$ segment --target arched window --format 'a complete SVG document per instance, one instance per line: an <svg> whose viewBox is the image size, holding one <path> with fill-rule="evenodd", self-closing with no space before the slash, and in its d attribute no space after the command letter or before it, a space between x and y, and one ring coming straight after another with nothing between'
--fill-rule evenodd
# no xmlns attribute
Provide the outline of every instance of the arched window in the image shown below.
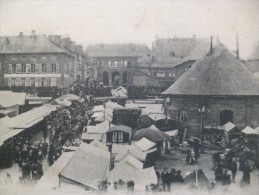
<svg viewBox="0 0 259 195"><path fill-rule="evenodd" d="M123 75L122 80L123 84L127 84L128 76L126 71L122 73L124 74Z"/></svg>
<svg viewBox="0 0 259 195"><path fill-rule="evenodd" d="M229 110L223 110L221 111L220 112L220 124L221 126L224 125L228 122L233 122L233 111Z"/></svg>
<svg viewBox="0 0 259 195"><path fill-rule="evenodd" d="M109 84L109 75L107 71L103 72L103 82L104 86L108 86Z"/></svg>
<svg viewBox="0 0 259 195"><path fill-rule="evenodd" d="M178 121L181 123L185 123L186 122L188 118L188 114L187 110L183 109L181 109L180 111L179 109L178 116Z"/></svg>
<svg viewBox="0 0 259 195"><path fill-rule="evenodd" d="M112 83L113 85L117 85L118 86L119 85L120 77L120 73L117 71L116 71L112 73Z"/></svg>

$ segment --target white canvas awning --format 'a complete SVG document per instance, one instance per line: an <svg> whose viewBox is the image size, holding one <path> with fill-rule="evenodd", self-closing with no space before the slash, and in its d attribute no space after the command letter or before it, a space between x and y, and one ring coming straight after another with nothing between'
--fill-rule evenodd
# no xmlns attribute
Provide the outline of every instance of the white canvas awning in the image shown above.
<svg viewBox="0 0 259 195"><path fill-rule="evenodd" d="M59 174L71 159L73 156L75 152L64 152L66 153L62 153L62 155L56 160L52 166L50 166L38 182L35 186L34 189L37 190L49 190L58 189L59 187Z"/></svg>
<svg viewBox="0 0 259 195"><path fill-rule="evenodd" d="M231 123L233 122L229 122L224 125L223 126L225 131L228 132L236 127L235 124Z"/></svg>
<svg viewBox="0 0 259 195"><path fill-rule="evenodd" d="M174 137L178 135L178 130L176 129L177 130L166 131L165 133L171 137Z"/></svg>
<svg viewBox="0 0 259 195"><path fill-rule="evenodd" d="M104 106L102 105L98 105L94 107L92 111L95 112L100 112L104 111Z"/></svg>
<svg viewBox="0 0 259 195"><path fill-rule="evenodd" d="M11 118L5 118L3 121L4 125L10 128L17 129L25 129L31 127L44 119L45 116L49 115L52 111L56 110L57 109L53 106L49 104L45 104L45 105L38 107L35 108L26 112Z"/></svg>
<svg viewBox="0 0 259 195"><path fill-rule="evenodd" d="M145 152L151 149L156 146L156 143L153 142L144 137L142 139L134 143L134 145L136 145L141 151Z"/></svg>
<svg viewBox="0 0 259 195"><path fill-rule="evenodd" d="M140 161L144 162L146 159L147 154L146 153L141 151L137 146L133 145L131 145L128 150L122 152L117 155L114 160L116 162L118 162L122 160L128 155L129 155L129 154L133 156Z"/></svg>
<svg viewBox="0 0 259 195"><path fill-rule="evenodd" d="M132 156L127 156L124 160L118 163L115 167L109 174L108 181L112 183L121 180L125 182L130 181L134 181L135 186L135 190L143 191L145 190L145 186L150 184L153 183L157 183L157 177L155 172L154 167L143 169L143 164L137 160L137 159Z"/></svg>
<svg viewBox="0 0 259 195"><path fill-rule="evenodd" d="M154 124L149 127L151 129L158 130L159 132L159 130Z"/></svg>
<svg viewBox="0 0 259 195"><path fill-rule="evenodd" d="M97 139L96 139L89 144L100 149L102 149L106 151L108 151L108 147Z"/></svg>
<svg viewBox="0 0 259 195"><path fill-rule="evenodd" d="M113 143L112 146L112 153L115 154L123 153L129 149L130 145L126 145L118 144Z"/></svg>
<svg viewBox="0 0 259 195"><path fill-rule="evenodd" d="M101 141L102 139L103 134L97 133L83 133L81 137L82 140L91 140L89 141L93 140L97 140L96 139Z"/></svg>
<svg viewBox="0 0 259 195"><path fill-rule="evenodd" d="M244 134L248 134L252 135L252 134L256 135L259 134L256 130L255 132L255 129L254 129L249 126L245 127L242 131Z"/></svg>
<svg viewBox="0 0 259 195"><path fill-rule="evenodd" d="M110 127L115 126L111 124L109 124L109 122L105 120L104 122L97 124L93 126L89 125L88 127L87 125L87 133L100 133L102 134L107 132Z"/></svg>
<svg viewBox="0 0 259 195"><path fill-rule="evenodd" d="M7 127L3 127L1 124L0 129L0 146L2 146L6 140L7 140L15 136L24 130L25 129L11 129Z"/></svg>
<svg viewBox="0 0 259 195"><path fill-rule="evenodd" d="M83 143L81 143L80 147L75 153L72 158L69 162L60 173L60 182L65 183L73 183L74 186L78 184L94 190L98 190L98 183L106 179L108 174L110 162L110 154L109 152L91 145Z"/></svg>

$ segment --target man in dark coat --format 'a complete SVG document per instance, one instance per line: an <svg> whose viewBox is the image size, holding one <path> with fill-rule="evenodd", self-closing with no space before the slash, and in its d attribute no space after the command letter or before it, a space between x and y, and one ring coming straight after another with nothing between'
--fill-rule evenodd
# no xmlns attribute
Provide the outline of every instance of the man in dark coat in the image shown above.
<svg viewBox="0 0 259 195"><path fill-rule="evenodd" d="M198 162L198 158L200 158L200 156L199 147L200 149L198 140L195 140L194 146L193 147L194 151L194 155L196 163Z"/></svg>
<svg viewBox="0 0 259 195"><path fill-rule="evenodd" d="M246 185L250 184L250 168L247 161L244 162L243 171L243 176L242 180L243 184L247 184Z"/></svg>
<svg viewBox="0 0 259 195"><path fill-rule="evenodd" d="M164 168L164 170L161 175L162 185L164 191L170 192L170 182L171 184L170 179L170 175L167 170L167 168Z"/></svg>
<svg viewBox="0 0 259 195"><path fill-rule="evenodd" d="M182 178L181 172L179 169L177 172L176 170L175 181L178 183L183 183L184 181L183 176Z"/></svg>
<svg viewBox="0 0 259 195"><path fill-rule="evenodd" d="M237 171L237 160L234 158L232 158L232 161L230 165L230 169L232 174L232 182L235 183L235 179Z"/></svg>

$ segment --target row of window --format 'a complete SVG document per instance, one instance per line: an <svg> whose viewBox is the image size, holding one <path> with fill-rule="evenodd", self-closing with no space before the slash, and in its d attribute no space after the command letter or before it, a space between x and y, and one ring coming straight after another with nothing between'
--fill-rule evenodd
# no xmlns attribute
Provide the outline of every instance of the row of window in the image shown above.
<svg viewBox="0 0 259 195"><path fill-rule="evenodd" d="M159 72L161 73L156 73L156 75L154 76L159 77L175 77L177 73L177 71L172 72L174 73L168 73L162 72L164 73Z"/></svg>
<svg viewBox="0 0 259 195"><path fill-rule="evenodd" d="M110 61L95 61L94 63L98 65L100 64L104 64L109 66L110 67L127 67L131 65L131 63L125 60L117 61L118 60L113 61L109 60Z"/></svg>
<svg viewBox="0 0 259 195"><path fill-rule="evenodd" d="M14 60L12 61L17 60L21 60L19 59L24 60L36 60L36 56L29 56L24 55L20 56L11 56L11 60ZM51 58L49 59L53 60L57 60L57 56L51 56ZM41 56L42 61L43 60L46 60L48 58L45 56Z"/></svg>
<svg viewBox="0 0 259 195"><path fill-rule="evenodd" d="M57 86L57 78L8 78L8 86L10 87L15 86L32 87L52 87Z"/></svg>
<svg viewBox="0 0 259 195"><path fill-rule="evenodd" d="M37 73L47 72L47 64L9 64L8 73ZM51 64L51 72L55 73L58 72L59 72L59 64Z"/></svg>

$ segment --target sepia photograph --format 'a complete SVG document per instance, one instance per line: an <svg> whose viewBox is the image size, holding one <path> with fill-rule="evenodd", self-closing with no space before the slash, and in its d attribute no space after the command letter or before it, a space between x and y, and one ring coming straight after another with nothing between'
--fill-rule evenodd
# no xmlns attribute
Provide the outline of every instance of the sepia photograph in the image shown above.
<svg viewBox="0 0 259 195"><path fill-rule="evenodd" d="M259 195L259 0L69 0L0 0L0 195L56 195L119 194L132 195L136 194L153 195L165 194L184 195Z"/></svg>

